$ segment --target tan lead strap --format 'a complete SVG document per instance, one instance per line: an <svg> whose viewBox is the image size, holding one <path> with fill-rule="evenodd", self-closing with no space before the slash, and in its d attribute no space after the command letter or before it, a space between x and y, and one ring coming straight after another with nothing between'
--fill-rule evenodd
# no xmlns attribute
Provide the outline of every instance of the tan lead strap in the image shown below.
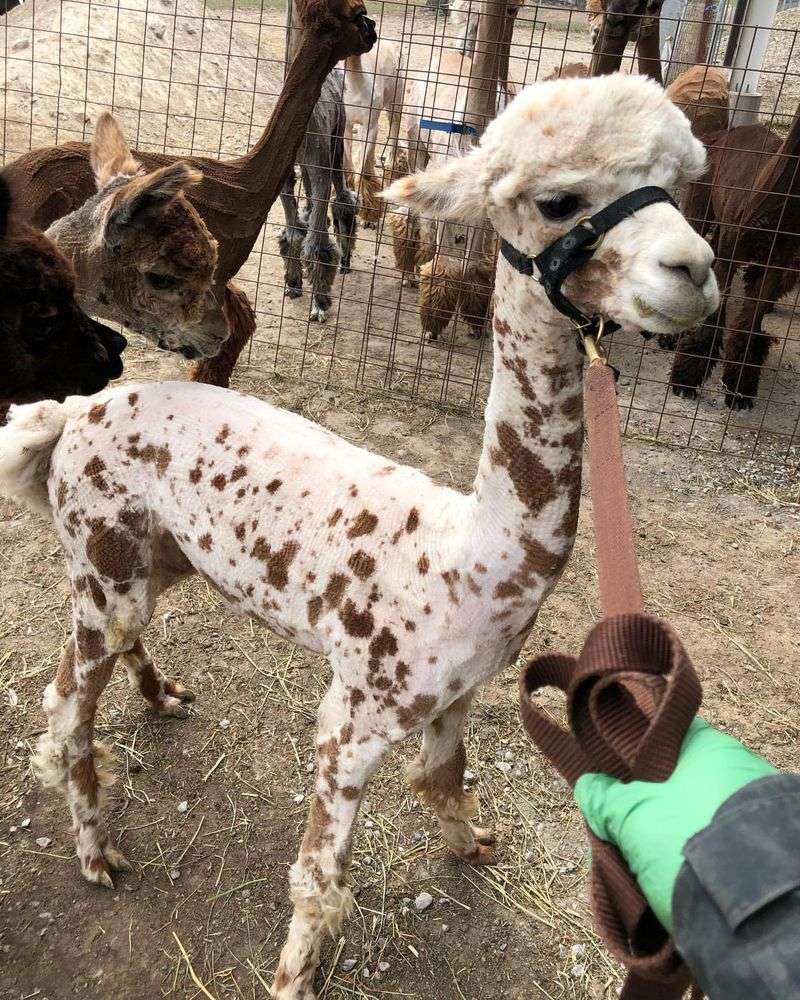
<svg viewBox="0 0 800 1000"><path fill-rule="evenodd" d="M587 435L593 522L602 611L605 617L644 610L638 566L633 545L633 526L629 508L623 460L614 372L598 349L594 338L585 338L590 363L585 376L584 393L585 426Z"/></svg>

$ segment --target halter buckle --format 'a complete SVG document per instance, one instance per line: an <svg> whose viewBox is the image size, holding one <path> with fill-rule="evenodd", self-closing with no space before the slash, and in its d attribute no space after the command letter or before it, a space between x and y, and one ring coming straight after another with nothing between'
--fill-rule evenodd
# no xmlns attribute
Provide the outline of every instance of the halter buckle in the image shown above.
<svg viewBox="0 0 800 1000"><path fill-rule="evenodd" d="M601 316L596 317L596 333L585 333L583 327L578 327L578 333L587 358L590 365L595 364L608 365L607 357L601 346L601 341L604 335L605 329L605 319Z"/></svg>

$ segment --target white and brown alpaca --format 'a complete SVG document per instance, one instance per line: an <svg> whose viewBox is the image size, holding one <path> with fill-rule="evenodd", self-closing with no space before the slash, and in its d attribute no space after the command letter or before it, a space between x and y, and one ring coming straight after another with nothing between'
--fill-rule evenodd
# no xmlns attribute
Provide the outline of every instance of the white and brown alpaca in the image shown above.
<svg viewBox="0 0 800 1000"><path fill-rule="evenodd" d="M133 155L115 119L106 112L97 121L89 155L98 192L80 207L52 224L45 233L73 263L77 280L77 297L83 309L92 314L137 330L165 349L182 353L187 358L216 355L228 332L226 317L213 292L218 244L184 193L202 180L202 173L181 160L148 173Z"/></svg>
<svg viewBox="0 0 800 1000"><path fill-rule="evenodd" d="M389 176L395 171L402 118L404 94L406 85L405 67L400 45L396 42L379 39L373 49L360 56L350 56L345 62L345 76L344 99L346 118L344 142L344 163L348 186L356 190L359 198L359 213L366 228L374 228L380 219L384 204L376 196L381 185L375 172L375 158L381 113L385 112L388 118L387 157ZM361 156L353 157L354 146L361 146ZM359 133L354 144L354 126L358 127Z"/></svg>
<svg viewBox="0 0 800 1000"><path fill-rule="evenodd" d="M253 615L277 633L329 658L334 678L318 712L316 794L290 882L294 911L271 991L279 1000L311 1000L320 945L327 932L336 933L351 903L347 874L353 825L367 782L393 745L422 730L422 750L412 769L412 787L435 810L447 845L472 863L491 860L491 833L472 827L474 799L463 790L465 718L477 687L514 662L569 555L576 532L581 476L582 362L571 324L552 308L539 285L499 258L494 323L494 369L482 452L473 489L464 495L412 469L360 448L291 412L230 391L186 382L119 387L92 397L16 408L0 437L0 491L51 514L65 550L73 600L73 633L44 701L49 727L39 746L37 767L47 782L63 789L71 811L82 871L89 880L111 886L111 870L127 867L104 824L93 726L97 702L120 655L135 686L157 711L179 714L188 692L153 666L141 639L160 593L186 574L199 572L240 612ZM611 76L596 80L570 80L530 86L489 129L470 156L399 180L385 194L417 211L472 224L486 221L524 253L535 254L585 216L643 184L674 188L702 171L706 157L683 114L647 79ZM709 247L669 203L646 207L608 233L594 260L566 283L565 291L583 310L611 315L627 330L677 331L713 310L718 300Z"/></svg>
<svg viewBox="0 0 800 1000"><path fill-rule="evenodd" d="M453 14L461 32L451 48L443 48L434 69L432 49L429 70L409 86L407 135L409 164L412 171L462 158L474 146L475 138L460 126L479 130L508 102L509 88L507 79L509 47L518 5L486 0L481 3L458 5ZM421 328L426 339L436 340L458 312L469 326L471 336L481 338L490 309L496 240L487 230L464 225L444 217L420 215L405 207L390 214L396 264L403 274L402 285L420 284L419 303ZM426 122L454 123L455 131L430 130Z"/></svg>

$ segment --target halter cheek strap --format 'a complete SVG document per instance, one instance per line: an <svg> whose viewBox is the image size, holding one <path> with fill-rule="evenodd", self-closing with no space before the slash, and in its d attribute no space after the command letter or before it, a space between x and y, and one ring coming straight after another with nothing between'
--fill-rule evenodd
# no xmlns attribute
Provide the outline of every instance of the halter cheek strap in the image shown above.
<svg viewBox="0 0 800 1000"><path fill-rule="evenodd" d="M562 294L562 286L567 277L591 259L606 233L644 207L661 202L677 207L669 194L661 187L649 186L631 191L592 216L583 220L533 258L524 254L502 238L500 245L503 256L518 272L535 278L542 285L549 300L556 309L572 321L582 336L596 336L601 332L613 332L619 328L618 324L597 314L589 316Z"/></svg>

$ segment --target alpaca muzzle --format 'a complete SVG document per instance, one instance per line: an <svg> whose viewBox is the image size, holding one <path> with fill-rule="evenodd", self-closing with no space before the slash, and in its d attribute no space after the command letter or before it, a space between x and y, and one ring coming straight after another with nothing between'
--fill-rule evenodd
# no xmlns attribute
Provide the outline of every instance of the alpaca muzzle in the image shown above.
<svg viewBox="0 0 800 1000"><path fill-rule="evenodd" d="M570 319L577 331L579 346L582 350L585 337L599 338L620 328L617 322L598 313L587 315L561 292L564 281L577 270L591 260L606 234L616 226L649 205L665 202L677 208L672 198L663 188L648 185L629 192L592 216L581 220L571 229L548 246L535 257L525 255L506 240L501 239L501 251L504 257L518 272L536 279L542 286L550 302L558 312Z"/></svg>

